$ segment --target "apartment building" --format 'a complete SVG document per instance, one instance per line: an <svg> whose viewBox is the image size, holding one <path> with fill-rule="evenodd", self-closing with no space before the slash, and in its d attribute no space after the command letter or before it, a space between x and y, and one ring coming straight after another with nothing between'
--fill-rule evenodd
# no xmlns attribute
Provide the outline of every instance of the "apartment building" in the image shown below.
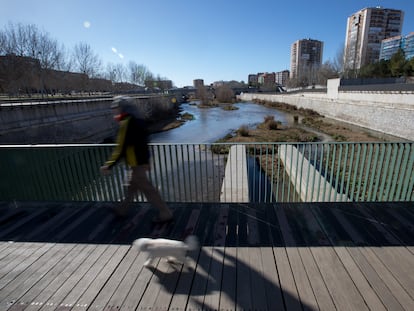
<svg viewBox="0 0 414 311"><path fill-rule="evenodd" d="M286 86L288 79L289 81L289 77L290 73L289 70L284 70L275 73L275 80L276 84L283 85L281 86Z"/></svg>
<svg viewBox="0 0 414 311"><path fill-rule="evenodd" d="M311 79L312 73L318 69L322 63L323 49L323 42L318 40L310 39L301 39L303 40L298 40L291 45L291 51L290 78L306 78Z"/></svg>
<svg viewBox="0 0 414 311"><path fill-rule="evenodd" d="M400 48L404 53L406 59L411 59L414 55L414 32L412 32L406 36L397 36L382 40L381 44L380 55L379 60L389 60Z"/></svg>
<svg viewBox="0 0 414 311"><path fill-rule="evenodd" d="M379 60L382 40L401 35L402 26L403 24L404 12L400 10L390 9L385 9L381 7L365 8L355 13L348 17L345 42L344 59L344 70L356 70L367 64L373 63Z"/></svg>

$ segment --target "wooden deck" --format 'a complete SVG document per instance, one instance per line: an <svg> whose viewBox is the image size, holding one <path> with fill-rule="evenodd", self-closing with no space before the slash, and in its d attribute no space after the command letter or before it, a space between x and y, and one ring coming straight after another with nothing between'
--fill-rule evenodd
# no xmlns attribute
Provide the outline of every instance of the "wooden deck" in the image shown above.
<svg viewBox="0 0 414 311"><path fill-rule="evenodd" d="M119 220L108 210L110 203L2 202L0 206L0 310L273 310L414 310L414 203L376 203L254 204L170 204L176 219L175 224L153 227L150 221L155 212L146 205L134 206L129 219ZM186 264L169 264L165 259L157 260L154 268L144 268L145 255L130 245L138 237L165 237L182 240L189 234L197 234L202 246L199 250L190 252Z"/></svg>

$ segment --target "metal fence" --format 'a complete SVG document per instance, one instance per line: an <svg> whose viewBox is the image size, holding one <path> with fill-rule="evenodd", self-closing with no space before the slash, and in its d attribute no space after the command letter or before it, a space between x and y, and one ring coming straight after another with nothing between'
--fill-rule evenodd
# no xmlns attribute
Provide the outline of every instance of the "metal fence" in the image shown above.
<svg viewBox="0 0 414 311"><path fill-rule="evenodd" d="M237 188L241 191L248 191L248 201L253 202L299 202L376 201L414 201L414 149L413 142L376 143L342 143L257 143L241 144L244 148L236 148L234 152L243 152L246 163L239 163L229 166L230 159L241 159L236 155L229 154L231 145L222 143L218 144L151 144L152 161L149 177L167 202L220 202L229 188ZM118 201L123 199L128 170L122 163L114 167L111 174L103 176L100 172L100 167L110 155L114 145L26 145L22 146L4 145L0 147L0 201ZM239 201L237 191L235 195L225 196L227 202ZM145 201L145 197L138 193L136 197L136 201Z"/></svg>

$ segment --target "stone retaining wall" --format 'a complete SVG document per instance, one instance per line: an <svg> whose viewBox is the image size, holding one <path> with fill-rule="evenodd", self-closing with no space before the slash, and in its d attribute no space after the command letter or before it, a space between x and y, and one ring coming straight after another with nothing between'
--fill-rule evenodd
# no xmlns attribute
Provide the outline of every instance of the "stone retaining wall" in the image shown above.
<svg viewBox="0 0 414 311"><path fill-rule="evenodd" d="M328 89L326 93L319 93L279 94L247 93L239 95L239 99L246 101L260 100L290 104L300 108L311 109L327 117L373 130L405 139L410 140L414 139L414 91L394 92L365 92L359 91L344 92L338 90L339 83L339 79L328 80Z"/></svg>

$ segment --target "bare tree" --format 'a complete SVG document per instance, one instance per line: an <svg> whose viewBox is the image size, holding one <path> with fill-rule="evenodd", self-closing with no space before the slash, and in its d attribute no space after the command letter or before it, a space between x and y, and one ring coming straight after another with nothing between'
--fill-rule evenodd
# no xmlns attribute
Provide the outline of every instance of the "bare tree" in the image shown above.
<svg viewBox="0 0 414 311"><path fill-rule="evenodd" d="M106 79L110 80L113 83L117 82L116 73L116 71L115 64L111 63L107 63L106 69L106 73L105 75Z"/></svg>
<svg viewBox="0 0 414 311"><path fill-rule="evenodd" d="M73 59L75 68L79 73L83 73L90 77L96 77L101 69L101 61L98 55L93 52L91 46L86 43L81 42L74 47L73 55Z"/></svg>
<svg viewBox="0 0 414 311"><path fill-rule="evenodd" d="M344 63L344 44L342 44L338 50L332 62L333 69L339 74L343 72L344 68L343 69Z"/></svg>
<svg viewBox="0 0 414 311"><path fill-rule="evenodd" d="M129 71L130 82L133 83L140 85L144 85L146 80L151 80L153 76L151 72L143 65L138 64L133 61L130 61L128 65Z"/></svg>

